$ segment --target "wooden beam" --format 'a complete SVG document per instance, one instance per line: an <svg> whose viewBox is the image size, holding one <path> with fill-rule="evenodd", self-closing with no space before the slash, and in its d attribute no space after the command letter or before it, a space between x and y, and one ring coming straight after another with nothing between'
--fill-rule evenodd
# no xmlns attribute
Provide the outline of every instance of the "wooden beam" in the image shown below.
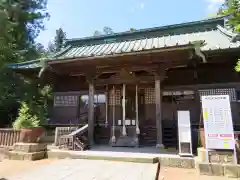
<svg viewBox="0 0 240 180"><path fill-rule="evenodd" d="M117 78L116 76L116 78L102 79L97 79L95 82L95 84L99 86L99 85L114 84L133 84L140 83L144 84L154 82L155 79L154 76L136 76L137 79L135 81L131 81L131 79L129 80L125 79L125 80Z"/></svg>

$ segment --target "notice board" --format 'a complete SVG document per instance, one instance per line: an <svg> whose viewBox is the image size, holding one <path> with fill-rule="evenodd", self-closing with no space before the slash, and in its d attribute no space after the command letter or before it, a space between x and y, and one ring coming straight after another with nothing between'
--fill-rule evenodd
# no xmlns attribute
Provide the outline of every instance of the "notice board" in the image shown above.
<svg viewBox="0 0 240 180"><path fill-rule="evenodd" d="M229 95L214 95L212 96L202 96L202 108L204 127L205 135L206 149L227 150L233 150L236 158L235 142L234 139L234 135L231 110Z"/></svg>

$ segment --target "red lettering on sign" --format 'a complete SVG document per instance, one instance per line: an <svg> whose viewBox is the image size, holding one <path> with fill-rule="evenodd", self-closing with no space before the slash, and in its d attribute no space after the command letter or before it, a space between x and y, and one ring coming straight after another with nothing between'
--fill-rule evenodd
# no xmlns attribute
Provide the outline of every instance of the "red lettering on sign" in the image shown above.
<svg viewBox="0 0 240 180"><path fill-rule="evenodd" d="M220 137L232 137L232 134L220 134Z"/></svg>
<svg viewBox="0 0 240 180"><path fill-rule="evenodd" d="M218 137L218 134L208 134L208 137Z"/></svg>

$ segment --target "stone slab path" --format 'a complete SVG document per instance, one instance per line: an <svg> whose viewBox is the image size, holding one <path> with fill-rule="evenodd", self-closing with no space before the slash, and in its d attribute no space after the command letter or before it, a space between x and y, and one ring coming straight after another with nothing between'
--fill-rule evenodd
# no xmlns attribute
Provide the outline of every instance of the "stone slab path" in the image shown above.
<svg viewBox="0 0 240 180"><path fill-rule="evenodd" d="M155 180L156 175L157 171L157 164L132 163L126 162L103 161L97 160L89 160L75 159L77 160L69 159L63 159L65 160L60 160L40 167L29 172L25 172L14 176L10 176L5 179L10 180Z"/></svg>

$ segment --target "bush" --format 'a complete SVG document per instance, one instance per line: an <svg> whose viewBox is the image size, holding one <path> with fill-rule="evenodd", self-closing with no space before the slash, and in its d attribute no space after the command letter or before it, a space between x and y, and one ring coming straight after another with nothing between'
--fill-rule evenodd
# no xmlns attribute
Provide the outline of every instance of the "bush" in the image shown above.
<svg viewBox="0 0 240 180"><path fill-rule="evenodd" d="M15 120L13 124L13 128L18 130L22 128L26 128L39 127L40 125L40 121L37 116L38 115L33 114L30 109L27 103L26 102L22 102L24 103L21 103L21 107L20 107L17 119Z"/></svg>

